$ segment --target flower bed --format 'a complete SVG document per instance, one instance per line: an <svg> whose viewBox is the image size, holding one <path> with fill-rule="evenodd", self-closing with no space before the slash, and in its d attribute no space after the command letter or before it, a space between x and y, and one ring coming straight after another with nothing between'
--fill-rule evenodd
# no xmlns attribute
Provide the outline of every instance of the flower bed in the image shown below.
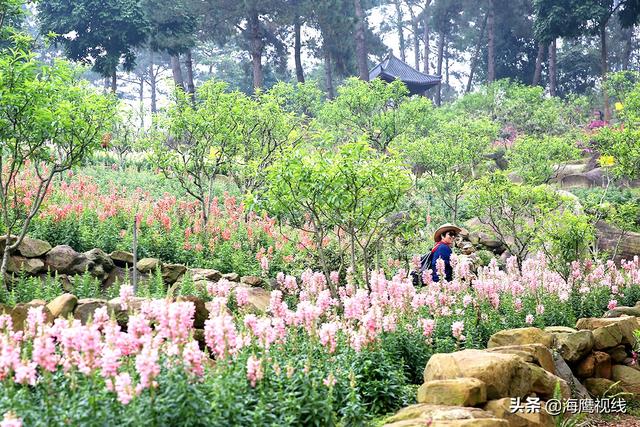
<svg viewBox="0 0 640 427"><path fill-rule="evenodd" d="M211 301L207 305L209 316L202 330L193 329L194 304L151 299L130 313L125 332L104 308L96 311L91 322L84 325L78 320L56 319L53 324L46 323L43 308L31 308L24 331L13 331L10 316L0 316L0 378L4 390L0 399L0 412L21 418L28 425L73 425L139 424L142 420L154 425L277 425L357 423L404 406L413 399L416 390L407 386L422 383L422 372L430 354L465 348L484 348L489 337L499 330L532 325L574 326L576 318L599 316L612 303L632 305L640 298L640 261L637 257L618 268L613 264L575 264L568 282L548 270L541 256L527 261L520 273L512 260L504 272L493 265L479 270L477 279L471 280L464 262L456 263L453 282L429 283L422 289L415 289L403 270L390 279L380 273L372 275L370 290L356 288L351 280L339 288L339 297L331 297L324 274L307 271L299 279L279 273L266 314L249 312L244 288L223 279L208 286ZM131 304L131 287L121 286L121 303Z"/></svg>

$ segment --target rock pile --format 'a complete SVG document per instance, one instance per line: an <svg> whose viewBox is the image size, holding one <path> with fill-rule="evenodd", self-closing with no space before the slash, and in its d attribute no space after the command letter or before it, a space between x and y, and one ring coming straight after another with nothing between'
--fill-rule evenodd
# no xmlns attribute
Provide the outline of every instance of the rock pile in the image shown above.
<svg viewBox="0 0 640 427"><path fill-rule="evenodd" d="M611 395L621 391L640 394L640 370L631 356L636 340L634 331L640 328L640 324L635 316L627 316L624 312L630 312L629 307L621 307L620 312L612 311L606 314L611 317L579 319L575 328L550 327L543 330L531 327L500 331L491 337L486 350L471 349L432 356L425 368L424 381L417 394L418 403L403 409L385 421L387 427L429 426L555 426L554 420L544 409L544 403L554 396L554 390L558 384L563 398L585 399L601 397L606 393ZM528 398L539 399L541 410L535 413L521 411L511 412L512 398L521 398L523 402Z"/></svg>
<svg viewBox="0 0 640 427"><path fill-rule="evenodd" d="M69 285L73 282L75 276L87 273L99 280L104 287L110 287L118 278L121 282L127 274L131 277L133 272L133 254L118 250L108 254L97 248L80 254L68 245L61 245L53 247L46 241L25 237L15 253L10 256L8 263L8 274L24 274L44 278L49 274L57 274L62 283ZM163 280L167 286L177 282L187 272L187 267L179 264L166 264L155 258L143 258L138 261L135 267L141 280L146 280L155 273L156 269L160 269ZM5 242L5 237L0 237L0 250L4 250ZM72 291L71 286L67 286L65 290Z"/></svg>

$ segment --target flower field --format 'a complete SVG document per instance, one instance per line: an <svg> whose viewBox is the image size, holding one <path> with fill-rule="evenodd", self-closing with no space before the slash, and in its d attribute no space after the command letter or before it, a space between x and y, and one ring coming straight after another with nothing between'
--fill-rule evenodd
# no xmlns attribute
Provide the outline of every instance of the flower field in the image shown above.
<svg viewBox="0 0 640 427"><path fill-rule="evenodd" d="M29 309L25 331L13 331L10 315L0 316L0 378L4 390L0 403L5 425L75 425L131 424L168 425L263 425L280 424L351 425L364 423L413 401L415 385L421 383L422 371L431 353L484 347L489 336L502 329L534 325L573 326L578 317L600 316L607 307L634 303L640 296L640 259L625 261L620 268L611 263L575 263L568 281L548 269L541 255L526 262L520 273L512 257L503 272L494 264L484 268L471 280L464 262L455 263L455 278L450 282L429 282L417 290L402 269L390 279L381 272L371 276L370 290L355 287L351 277L340 289L339 298L332 298L324 274L306 270L299 279L280 272L265 315L246 312L247 291L224 279L207 287L210 313L202 332L194 329L194 303L162 299L141 301L133 311L133 289L127 285L120 286L121 309L130 310L127 329L123 330L105 308L96 310L90 323L84 325L78 320L60 318L49 324L41 307Z"/></svg>

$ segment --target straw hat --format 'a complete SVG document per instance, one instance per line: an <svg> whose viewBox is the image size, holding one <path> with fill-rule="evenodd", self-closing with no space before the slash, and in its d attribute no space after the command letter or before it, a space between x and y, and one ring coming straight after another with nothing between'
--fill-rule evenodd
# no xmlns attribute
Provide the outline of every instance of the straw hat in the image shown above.
<svg viewBox="0 0 640 427"><path fill-rule="evenodd" d="M447 223L442 225L435 231L434 236L434 240L435 242L439 242L442 238L442 234L447 232L448 231L456 231L454 232L459 233L463 230L461 228L454 225L450 223Z"/></svg>

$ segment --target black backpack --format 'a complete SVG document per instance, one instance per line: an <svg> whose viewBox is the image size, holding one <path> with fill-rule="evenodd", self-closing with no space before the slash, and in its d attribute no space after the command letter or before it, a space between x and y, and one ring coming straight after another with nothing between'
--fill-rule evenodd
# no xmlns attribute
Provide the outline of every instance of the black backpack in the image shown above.
<svg viewBox="0 0 640 427"><path fill-rule="evenodd" d="M420 263L420 271L417 272L412 270L411 275L413 279L413 284L417 287L422 285L422 273L430 269L433 257L433 247L425 254L421 256Z"/></svg>

